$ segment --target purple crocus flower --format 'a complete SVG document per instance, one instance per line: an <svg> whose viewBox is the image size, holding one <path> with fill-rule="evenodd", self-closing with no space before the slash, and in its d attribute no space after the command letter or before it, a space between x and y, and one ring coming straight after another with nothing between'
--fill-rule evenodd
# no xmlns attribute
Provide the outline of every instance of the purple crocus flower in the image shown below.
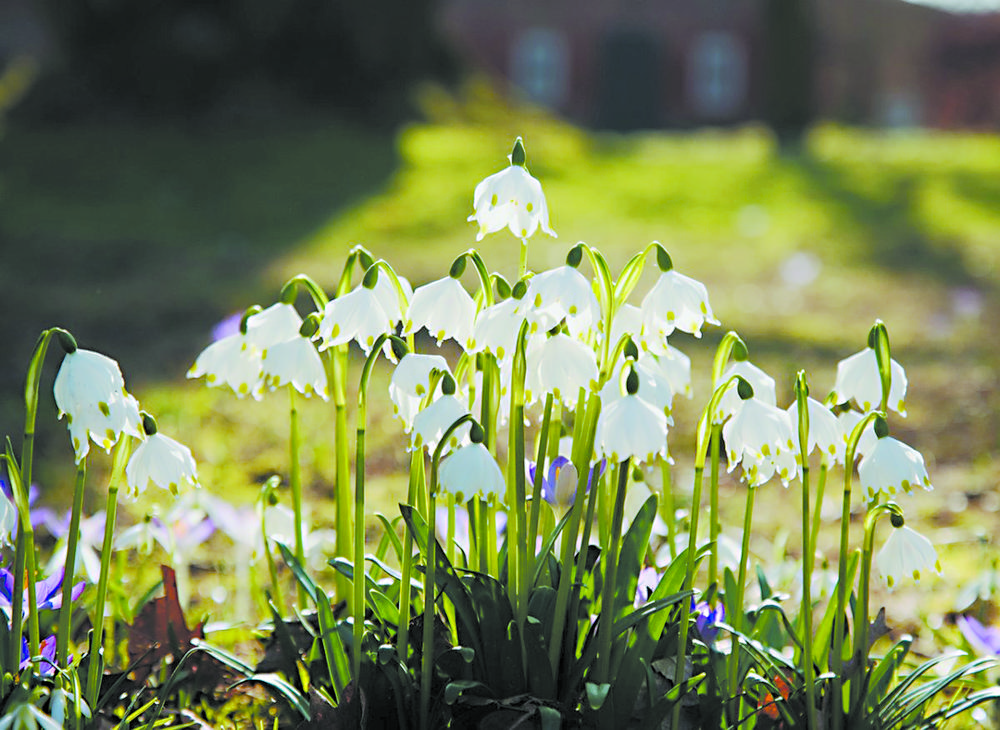
<svg viewBox="0 0 1000 730"><path fill-rule="evenodd" d="M236 334L240 331L240 326L244 312L240 311L232 314L226 317L214 326L211 335L214 343L228 336Z"/></svg>
<svg viewBox="0 0 1000 730"><path fill-rule="evenodd" d="M653 567L643 567L638 574L637 589L633 605L637 609L649 601L653 592L659 584L662 574Z"/></svg>
<svg viewBox="0 0 1000 730"><path fill-rule="evenodd" d="M567 496L563 497L557 489L560 472L568 465L572 465L570 459L564 456L558 456L550 464L542 480L541 493L543 499L553 505L560 504L571 507L575 500L575 483ZM586 490L588 494L595 474L599 479L603 474L606 467L606 461L602 459L597 465L591 469L588 479ZM535 462L528 462L528 480L534 485L537 466Z"/></svg>
<svg viewBox="0 0 1000 730"><path fill-rule="evenodd" d="M985 626L973 617L963 615L958 617L956 622L963 635L969 643L978 653L988 656L1000 656L1000 627L994 626Z"/></svg>
<svg viewBox="0 0 1000 730"><path fill-rule="evenodd" d="M39 671L41 675L46 676L54 674L56 667L56 652L57 644L55 634L40 641L40 655L42 660L39 665ZM23 670L29 666L31 662L31 658L29 644L26 637L22 637L21 656L21 661L19 666L19 670Z"/></svg>
<svg viewBox="0 0 1000 730"><path fill-rule="evenodd" d="M724 620L725 616L724 606L720 603L714 608L704 601L696 603L692 597L691 605L691 609L695 614L696 629L703 642L707 645L713 643L720 630L718 623Z"/></svg>
<svg viewBox="0 0 1000 730"><path fill-rule="evenodd" d="M35 583L35 589L37 606L39 610L54 610L62 607L62 587L64 576L64 570L59 570L56 574ZM0 607L10 620L13 614L13 599L14 577L12 573L5 569L0 569ZM85 582L81 581L73 587L71 595L73 602L77 600L85 588ZM25 589L22 605L22 617L27 617L29 610L29 603L28 594Z"/></svg>
<svg viewBox="0 0 1000 730"><path fill-rule="evenodd" d="M36 508L36 503L40 495L40 491L37 485L33 484L29 487L28 496L28 504L30 512L30 519L32 527L36 528L43 523L48 527L48 522L53 518L55 513L51 509L42 507ZM6 480L0 479L0 489L16 508L12 487ZM16 522L16 529L19 529L20 521Z"/></svg>

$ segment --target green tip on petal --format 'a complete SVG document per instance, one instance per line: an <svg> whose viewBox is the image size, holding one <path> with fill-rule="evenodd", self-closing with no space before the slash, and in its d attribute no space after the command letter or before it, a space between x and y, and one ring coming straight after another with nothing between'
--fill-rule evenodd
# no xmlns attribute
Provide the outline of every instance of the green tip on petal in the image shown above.
<svg viewBox="0 0 1000 730"><path fill-rule="evenodd" d="M57 338L61 346L66 354L73 354L78 348L76 340L68 331L61 329L57 329L56 332Z"/></svg>
<svg viewBox="0 0 1000 730"><path fill-rule="evenodd" d="M510 161L512 165L523 166L526 164L526 154L522 139L519 135L515 140L510 156Z"/></svg>
<svg viewBox="0 0 1000 730"><path fill-rule="evenodd" d="M662 245L656 242L656 258L657 264L661 272L667 272L673 269L673 265L671 256Z"/></svg>

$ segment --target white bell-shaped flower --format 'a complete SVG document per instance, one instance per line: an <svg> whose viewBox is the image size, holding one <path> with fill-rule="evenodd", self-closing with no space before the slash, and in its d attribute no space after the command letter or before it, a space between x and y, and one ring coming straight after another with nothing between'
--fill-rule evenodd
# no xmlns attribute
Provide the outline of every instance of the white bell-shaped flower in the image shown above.
<svg viewBox="0 0 1000 730"><path fill-rule="evenodd" d="M318 349L323 350L348 343L352 340L357 341L367 355L370 351L376 338L382 334L392 332L393 323L380 302L379 298L372 289L360 285L346 294L326 303L317 336L323 341Z"/></svg>
<svg viewBox="0 0 1000 730"><path fill-rule="evenodd" d="M674 393L683 395L690 399L693 395L691 380L691 362L689 357L681 351L663 340L656 348L649 347L646 353L651 356L657 367L667 379ZM647 361L641 355L640 360Z"/></svg>
<svg viewBox="0 0 1000 730"><path fill-rule="evenodd" d="M929 479L923 457L918 451L890 436L884 436L878 440L868 453L861 460L857 469L861 483L870 499L881 492L892 496L898 491L911 492L914 487L921 486L928 491L933 488Z"/></svg>
<svg viewBox="0 0 1000 730"><path fill-rule="evenodd" d="M837 373L833 394L837 403L845 403L853 399L864 412L868 412L881 406L882 388L875 350L871 348L865 349L840 361L837 367ZM896 360L890 358L891 383L887 406L905 418L905 399L908 382L903 368Z"/></svg>
<svg viewBox="0 0 1000 730"><path fill-rule="evenodd" d="M674 391L670 376L661 368L656 358L648 353L640 353L639 359L633 364L638 378L638 389L635 394L657 408L662 410L667 417L668 425L673 425L671 414ZM626 397L621 388L620 380L623 363L619 362L607 382L601 390L600 394L602 405L606 407L617 399Z"/></svg>
<svg viewBox="0 0 1000 730"><path fill-rule="evenodd" d="M182 485L196 486L198 482L196 464L189 448L171 438L158 433L147 416L146 420L146 430L148 434L135 450L126 467L126 481L134 495L144 491L150 482L176 495Z"/></svg>
<svg viewBox="0 0 1000 730"><path fill-rule="evenodd" d="M643 333L645 338L665 338L677 329L700 337L703 324L720 324L712 312L708 299L707 289L704 284L671 269L661 273L660 277L644 298L641 307L643 314Z"/></svg>
<svg viewBox="0 0 1000 730"><path fill-rule="evenodd" d="M876 568L891 589L899 582L907 579L920 580L921 574L931 571L941 574L941 566L936 551L928 538L904 525L894 529L882 548L875 556Z"/></svg>
<svg viewBox="0 0 1000 730"><path fill-rule="evenodd" d="M401 305L398 291L388 275L380 271L373 291L380 304L394 326L402 320L404 310ZM405 277L396 275L405 298L404 306L408 306L409 301L413 294L413 288Z"/></svg>
<svg viewBox="0 0 1000 730"><path fill-rule="evenodd" d="M507 227L515 237L523 239L530 237L539 228L548 235L556 238L556 234L549 226L547 203L540 182L530 175L523 165L523 147L517 152L521 143L519 138L515 145L515 153L520 154L521 159L515 161L511 155L512 165L484 179L476 186L474 194L474 213L467 220L478 222L477 242L487 235Z"/></svg>
<svg viewBox="0 0 1000 730"><path fill-rule="evenodd" d="M668 421L663 411L635 394L627 394L602 408L596 428L595 447L599 455L616 463L628 458L638 462L649 462L659 455L669 460L667 441Z"/></svg>
<svg viewBox="0 0 1000 730"><path fill-rule="evenodd" d="M774 379L765 372L747 360L732 361L722 374L719 383L724 383L734 376L741 376L752 386L755 398L771 406L776 406L776 389ZM741 400L738 393L736 381L729 386L720 399L718 408L713 416L713 422L718 424L737 411L741 406Z"/></svg>
<svg viewBox="0 0 1000 730"><path fill-rule="evenodd" d="M517 313L520 300L509 298L480 310L476 317L473 335L469 350L471 352L487 352L502 360L513 355L523 317Z"/></svg>
<svg viewBox="0 0 1000 730"><path fill-rule="evenodd" d="M625 334L629 335L636 344L643 350L647 349L647 344L641 340L642 322L642 312L640 308L630 304L626 303L616 309L612 324L610 346L614 348Z"/></svg>
<svg viewBox="0 0 1000 730"><path fill-rule="evenodd" d="M560 333L540 341L530 348L526 356L526 392L531 400L537 400L545 394L551 392L554 398L562 402L565 408L574 410L580 387L591 390L596 389L599 374L595 355L592 349L581 342L564 334Z"/></svg>
<svg viewBox="0 0 1000 730"><path fill-rule="evenodd" d="M260 350L249 344L245 333L237 332L212 343L200 353L194 364L187 373L187 378L196 378L205 375L207 385L211 387L229 386L239 398L249 395L258 400L262 397L264 385Z"/></svg>
<svg viewBox="0 0 1000 730"><path fill-rule="evenodd" d="M408 334L425 327L431 335L435 337L438 345L447 338L455 339L463 348L468 348L471 343L476 312L475 302L458 280L450 276L446 277L417 288L414 292L405 320L403 333Z"/></svg>
<svg viewBox="0 0 1000 730"><path fill-rule="evenodd" d="M66 414L77 463L88 454L90 438L108 452L123 434L138 435L139 417L138 404L132 396L125 391L123 378L117 362L99 353L78 348L64 356L54 383L54 395L60 418Z"/></svg>
<svg viewBox="0 0 1000 730"><path fill-rule="evenodd" d="M415 416L411 433L411 448L418 449L425 446L429 452L433 453L445 431L459 418L470 413L467 408L454 394L446 394L439 397ZM470 423L465 423L451 432L446 448L452 449L457 448L459 444L467 440L470 429Z"/></svg>
<svg viewBox="0 0 1000 730"><path fill-rule="evenodd" d="M776 471L780 471L784 459L791 455L791 468L794 472L794 444L787 414L783 411L754 397L742 401L735 413L723 426L723 438L725 443L730 472L734 470L737 464L743 463L744 475L751 486L761 484ZM774 460L776 469L770 472L764 461L765 457Z"/></svg>
<svg viewBox="0 0 1000 730"><path fill-rule="evenodd" d="M414 419L420 409L421 403L428 394L432 371L451 374L448 365L444 358L438 355L408 353L401 358L391 377L389 387L389 396L393 403L394 412L404 424L404 431L410 433Z"/></svg>
<svg viewBox="0 0 1000 730"><path fill-rule="evenodd" d="M600 308L590 280L572 266L568 264L536 274L529 279L527 290L517 311L529 321L532 332L549 330L564 319L571 336L584 338L600 322L601 316Z"/></svg>
<svg viewBox="0 0 1000 730"><path fill-rule="evenodd" d="M809 418L809 431L807 447L807 454L817 449L832 463L843 463L845 456L846 439L841 422L833 412L818 401L810 397L807 401L807 410ZM798 401L792 403L786 411L788 415L790 426L793 436L797 441L798 427Z"/></svg>
<svg viewBox="0 0 1000 730"><path fill-rule="evenodd" d="M799 466L796 453L788 449L765 456L765 455L750 451L745 452L741 464L742 464L745 481L751 486L758 486L765 483L775 476L779 477L786 488L792 479L796 477L799 471Z"/></svg>
<svg viewBox="0 0 1000 730"><path fill-rule="evenodd" d="M471 443L459 448L441 462L439 473L439 485L441 489L454 495L458 503L464 502L476 496L491 502L504 502L505 482L501 469L486 447L481 443Z"/></svg>
<svg viewBox="0 0 1000 730"><path fill-rule="evenodd" d="M259 351L263 350L273 344L284 341L297 335L302 324L302 319L293 305L279 302L249 317L246 323L246 338L248 343Z"/></svg>
<svg viewBox="0 0 1000 730"><path fill-rule="evenodd" d="M272 389L286 385L290 385L307 397L315 393L325 400L330 399L326 374L321 358L312 342L307 338L296 333L292 338L270 346L262 352L262 371L265 384Z"/></svg>
<svg viewBox="0 0 1000 730"><path fill-rule="evenodd" d="M845 453L844 458L846 458L846 444L853 430L861 421L864 417L864 415L853 410L840 412L837 416L838 422L843 431L845 443ZM871 452L878 440L874 430L874 425L870 423L861 434L855 450L855 457L863 456Z"/></svg>

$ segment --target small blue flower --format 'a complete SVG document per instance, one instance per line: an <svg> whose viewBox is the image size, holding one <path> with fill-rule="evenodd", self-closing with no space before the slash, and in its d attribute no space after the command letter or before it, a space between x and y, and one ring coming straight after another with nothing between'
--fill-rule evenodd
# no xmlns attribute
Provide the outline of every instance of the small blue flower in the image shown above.
<svg viewBox="0 0 1000 730"><path fill-rule="evenodd" d="M64 577L62 568L58 573L35 583L36 602L39 610L52 610L59 609L62 605L62 586ZM0 609L11 619L13 612L13 601L14 577L12 573L5 569L0 569ZM71 595L73 602L77 600L85 588L85 582L81 581L73 587ZM23 595L22 612L22 617L27 616L29 611L28 594L26 590Z"/></svg>
<svg viewBox="0 0 1000 730"><path fill-rule="evenodd" d="M695 614L696 629L703 642L707 645L712 644L720 631L718 624L724 620L725 616L724 608L721 603L714 608L704 601L696 603L692 597L691 604L691 609Z"/></svg>
<svg viewBox="0 0 1000 730"><path fill-rule="evenodd" d="M567 489L568 493L564 496L558 488L560 475L567 466L572 466L571 460L564 456L557 456L549 466L541 484L541 494L543 499L553 505L561 504L565 506L571 506L575 500L576 479L574 478L571 490ZM592 468L587 483L586 492L589 493L595 473L598 479L602 476L606 467L606 461L602 460ZM535 462L528 462L528 477L532 485L534 485L537 466Z"/></svg>

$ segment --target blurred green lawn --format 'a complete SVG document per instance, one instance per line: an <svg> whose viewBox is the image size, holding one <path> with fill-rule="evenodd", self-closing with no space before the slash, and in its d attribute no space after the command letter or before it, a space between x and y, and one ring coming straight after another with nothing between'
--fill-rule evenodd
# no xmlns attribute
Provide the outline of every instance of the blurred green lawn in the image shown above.
<svg viewBox="0 0 1000 730"><path fill-rule="evenodd" d="M427 120L390 135L320 118L297 118L282 126L149 126L130 122L44 128L9 125L0 141L0 262L2 423L12 436L21 430L18 399L30 350L41 327L59 324L73 330L82 346L103 351L121 362L132 391L159 417L161 429L193 447L205 488L237 500L250 499L267 475L287 473L287 399L273 397L258 405L183 378L217 320L252 303L270 304L284 279L302 270L332 288L350 245L362 243L417 284L443 276L451 259L475 243L475 225L467 222L475 183L501 167L515 135L524 136L530 169L544 186L558 240L535 236L528 261L535 270L557 265L573 243L582 239L604 251L616 273L631 254L655 238L668 247L679 270L707 283L716 316L748 342L752 359L776 376L781 404L789 403L793 373L804 366L819 398L832 387L836 361L860 349L876 316L887 322L895 355L910 375L909 418L891 420L895 434L925 454L937 491L902 499L903 506L943 549L948 587L963 581L996 549L1000 431L1000 340L1000 137L919 132L891 133L822 126L812 131L799 154L781 155L766 129L620 135L589 134L532 110L506 107L481 95L470 102L428 94ZM406 462L401 432L386 405L387 368L377 371L369 420L369 503L392 516ZM303 468L315 523L330 523L332 405L306 404ZM678 406L672 449L682 471L690 461L692 425L706 395L707 365L724 328L714 328L700 341L681 335L674 342L695 360L696 399ZM47 495L64 495L74 477L67 440L46 395L37 474ZM796 514L779 486L769 485L759 509L761 535L795 534ZM517 265L517 241L504 231L487 238L480 247L490 267L511 276ZM728 524L738 529L743 500L737 487L728 485ZM840 499L832 482L826 494L833 514ZM951 606L940 594L933 599L942 612ZM100 505L99 487L88 504Z"/></svg>

